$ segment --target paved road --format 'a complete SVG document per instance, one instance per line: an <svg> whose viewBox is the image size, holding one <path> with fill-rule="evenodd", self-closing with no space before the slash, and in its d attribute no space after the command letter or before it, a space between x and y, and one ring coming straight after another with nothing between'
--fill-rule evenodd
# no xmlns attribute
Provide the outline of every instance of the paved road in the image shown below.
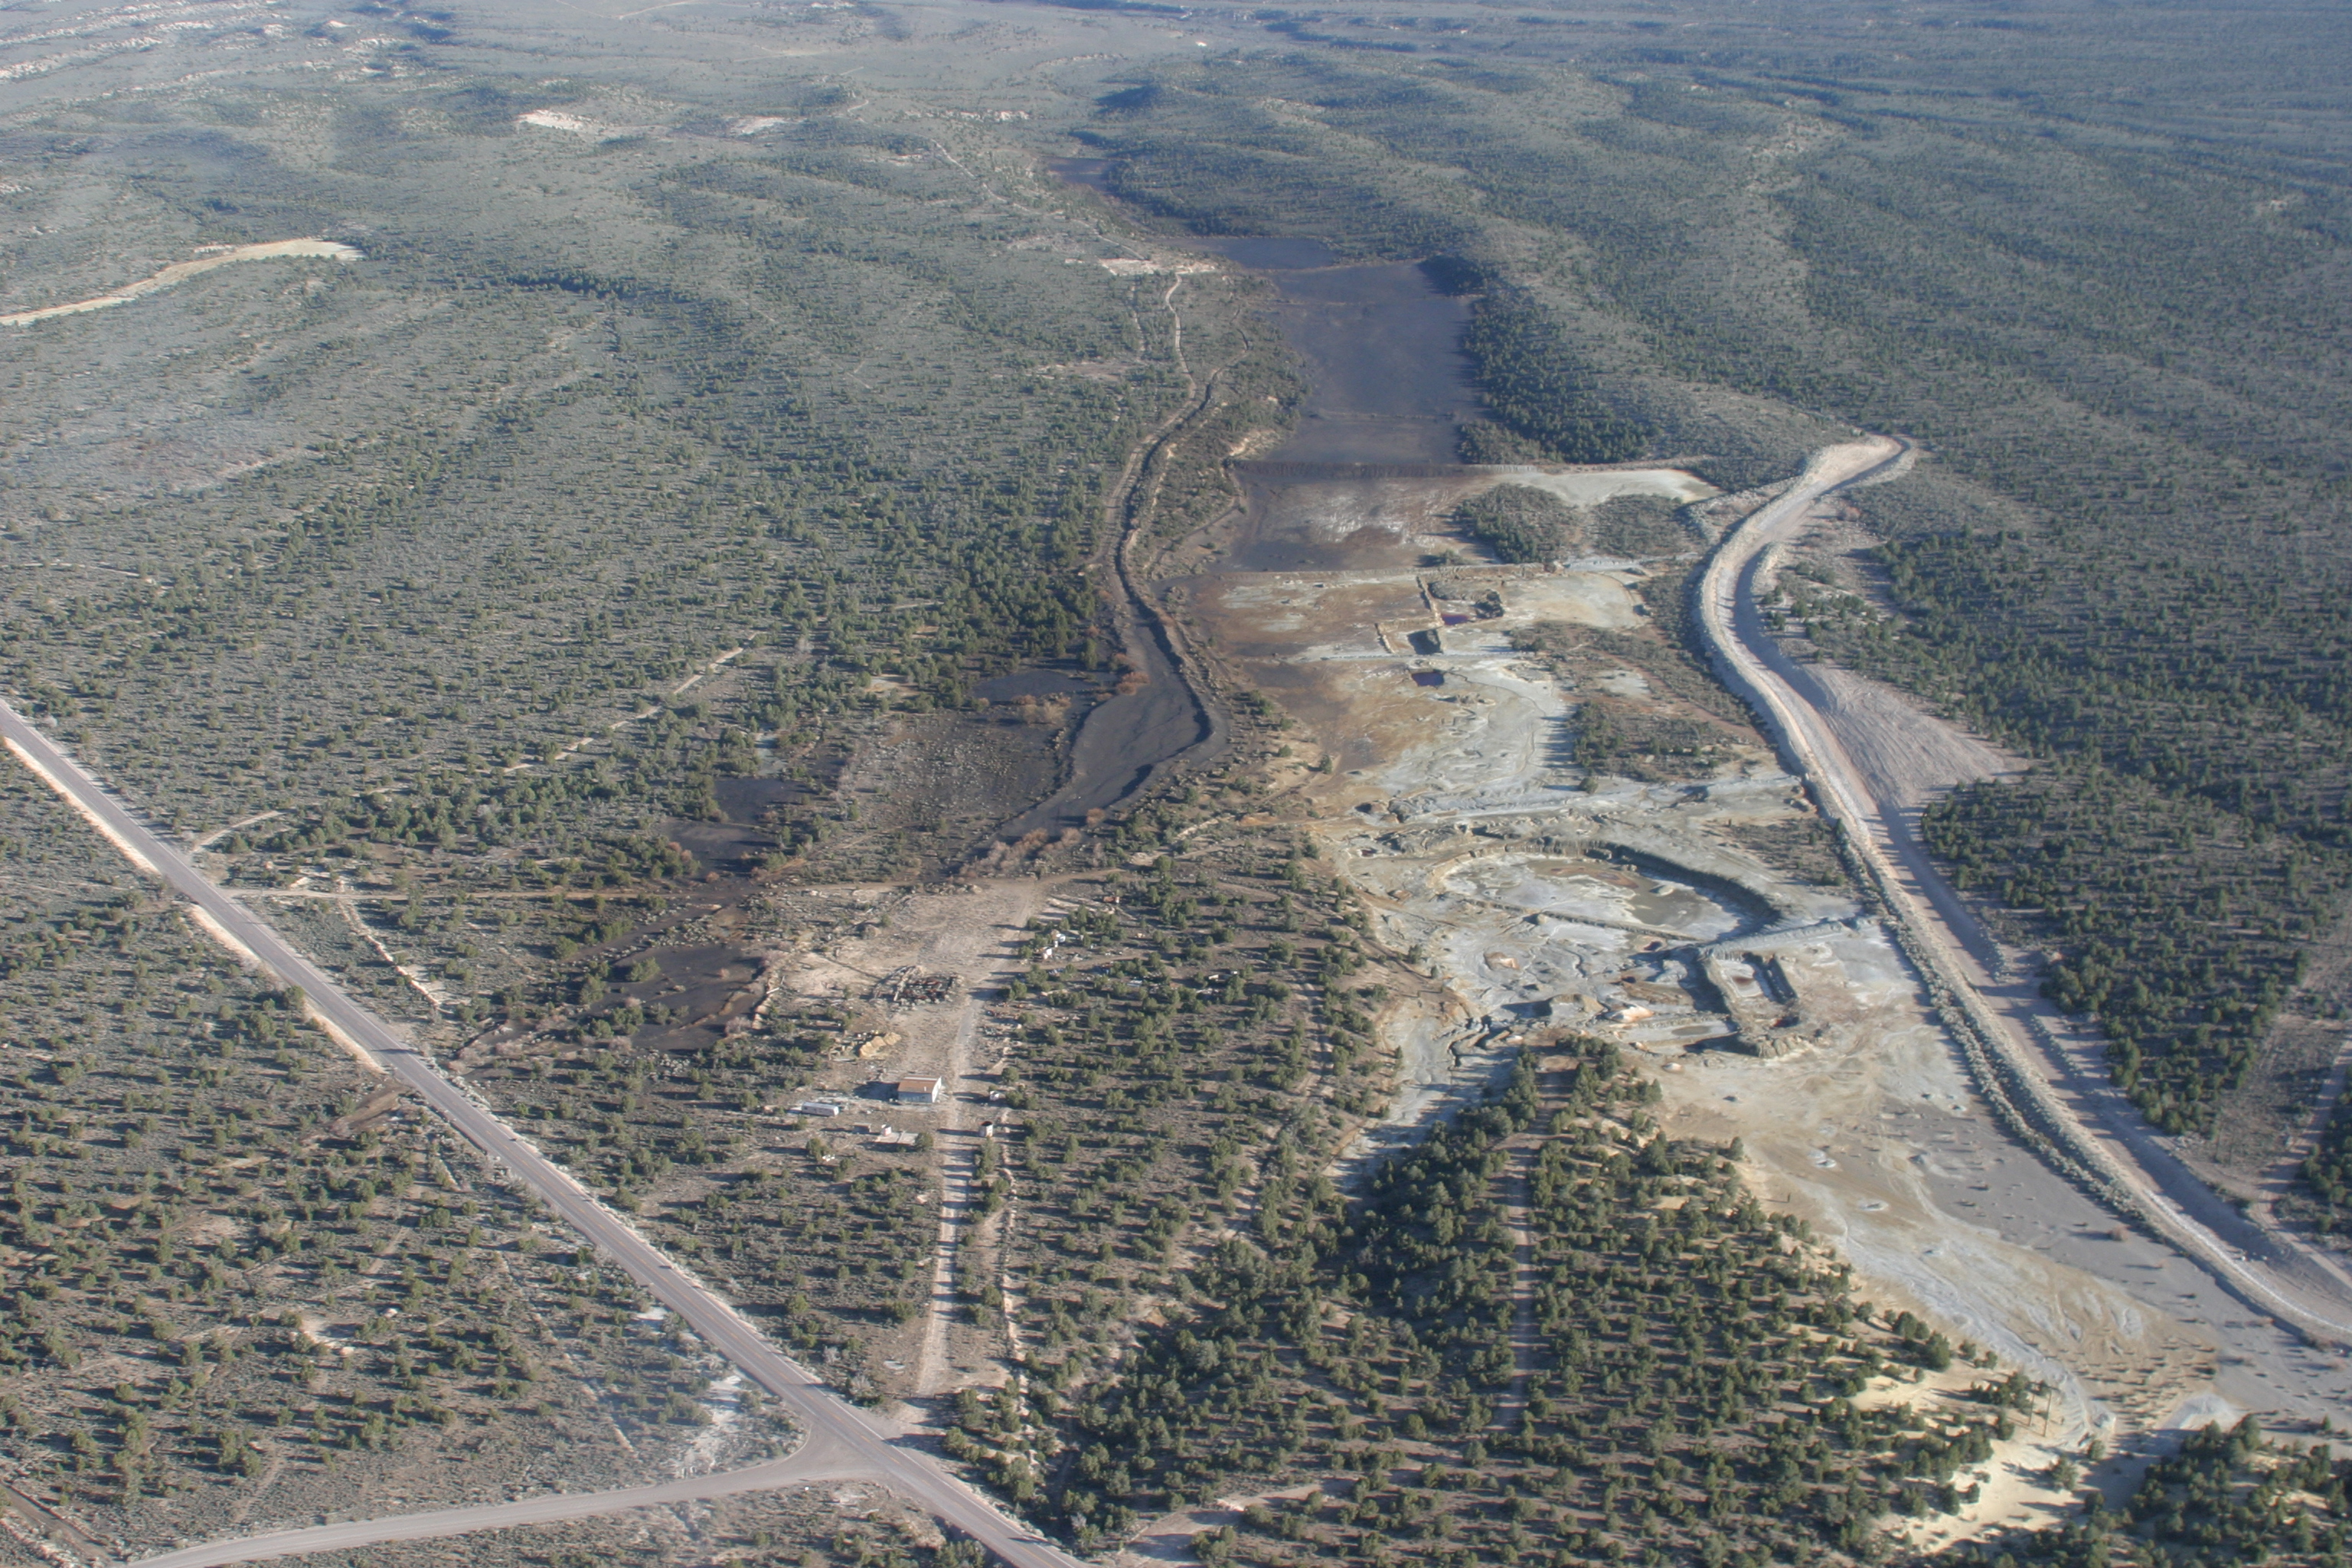
<svg viewBox="0 0 2352 1568"><path fill-rule="evenodd" d="M843 1457L834 1474L863 1474L923 1507L1015 1568L1074 1568L1076 1560L1003 1514L924 1454L898 1445L770 1344L750 1322L668 1258L441 1071L406 1038L346 995L331 978L292 948L251 910L222 892L19 713L0 702L0 740L137 864L191 900L206 924L287 985L301 988L312 1017L343 1043L407 1086L489 1159L502 1164L730 1361L790 1410L811 1451Z"/></svg>
<svg viewBox="0 0 2352 1568"><path fill-rule="evenodd" d="M1746 519L1711 556L1697 593L1702 628L1727 681L1753 702L1814 789L1825 815L1843 826L1934 980L1952 994L2023 1089L2030 1119L2057 1128L2063 1145L2177 1247L2259 1310L2275 1314L2316 1339L2352 1343L2352 1304L2326 1272L2294 1256L2285 1239L2258 1231L2153 1143L2143 1128L2119 1126L2098 1108L2088 1121L2050 1089L2051 1068L2063 1079L2071 1065L2053 1062L2034 1030L2031 999L1995 986L1967 949L1976 924L1906 828L1899 802L1880 799L1867 785L1828 719L1808 700L1813 686L1770 637L1755 601L1755 581L1767 550L1794 538L1814 504L1838 489L1881 474L1902 460L1909 446L1885 437L1816 451L1796 486Z"/></svg>

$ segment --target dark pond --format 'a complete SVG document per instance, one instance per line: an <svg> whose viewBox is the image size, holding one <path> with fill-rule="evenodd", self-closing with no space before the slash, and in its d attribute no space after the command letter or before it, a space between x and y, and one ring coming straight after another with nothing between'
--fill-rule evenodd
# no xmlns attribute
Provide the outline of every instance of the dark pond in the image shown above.
<svg viewBox="0 0 2352 1568"><path fill-rule="evenodd" d="M1033 831L1053 832L1085 822L1089 813L1108 807L1142 785L1152 769L1193 745L1202 733L1204 721L1158 638L1148 635L1135 637L1138 668L1148 679L1134 690L1105 696L1084 713L1067 755L1068 774L1057 793L997 830L999 838L1015 839ZM1061 696L1084 701L1104 690L1104 685L1067 668L1041 667L1010 673L976 683L975 694L995 703Z"/></svg>
<svg viewBox="0 0 2352 1568"><path fill-rule="evenodd" d="M1087 713L1070 745L1068 778L1054 796L999 829L998 837L1013 840L1033 831L1049 832L1084 823L1090 812L1110 806L1146 784L1154 770L1201 741L1206 729L1203 716L1155 632L1147 627L1133 639L1138 669L1148 680L1132 691L1106 698Z"/></svg>
<svg viewBox="0 0 2352 1568"><path fill-rule="evenodd" d="M1470 302L1441 294L1416 263L1345 264L1318 239L1222 236L1187 241L1270 276L1280 296L1274 315L1286 340L1305 361L1311 386L1297 431L1268 461L1316 463L1454 464L1460 425L1478 413L1479 400L1461 343Z"/></svg>
<svg viewBox="0 0 2352 1568"><path fill-rule="evenodd" d="M1460 343L1469 303L1440 294L1414 263L1349 264L1318 239L1283 237L1214 237L1184 242L1269 275L1277 289L1276 324L1305 362L1311 387L1297 431L1267 463L1453 465L1461 422L1476 415L1478 400ZM1055 795L998 830L1004 839L1075 825L1129 795L1208 733L1205 718L1178 675L1171 656L1147 624L1133 639L1141 687L1100 701L1088 712L1071 744L1069 778ZM1108 159L1064 157L1047 164L1058 177L1108 196ZM1000 683L1068 678L1040 669L983 684L978 693L996 701L1066 688L1029 690Z"/></svg>
<svg viewBox="0 0 2352 1568"><path fill-rule="evenodd" d="M812 793L807 786L791 780L766 776L721 778L713 784L713 794L728 822L752 826L762 825L768 812L776 807L809 798Z"/></svg>
<svg viewBox="0 0 2352 1568"><path fill-rule="evenodd" d="M1047 167L1057 177L1070 184L1085 186L1109 199L1114 195L1108 186L1107 177L1111 160L1105 158L1071 157L1047 160Z"/></svg>
<svg viewBox="0 0 2352 1568"><path fill-rule="evenodd" d="M721 814L720 820L677 819L668 823L665 835L705 865L715 869L743 871L775 847L776 839L764 822L770 809L809 796L805 785L772 776L724 778L716 782L712 789Z"/></svg>

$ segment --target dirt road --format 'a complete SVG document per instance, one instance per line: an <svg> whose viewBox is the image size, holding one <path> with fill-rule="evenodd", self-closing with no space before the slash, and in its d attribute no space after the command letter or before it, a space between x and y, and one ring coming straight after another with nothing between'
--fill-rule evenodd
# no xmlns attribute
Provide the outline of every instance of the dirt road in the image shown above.
<svg viewBox="0 0 2352 1568"><path fill-rule="evenodd" d="M344 261L361 259L361 253L351 246L316 238L299 238L230 247L220 253L167 266L156 273L108 294L76 301L0 316L0 326L24 325L56 317L87 312L127 303L219 267L240 261L288 257L324 257Z"/></svg>
<svg viewBox="0 0 2352 1568"><path fill-rule="evenodd" d="M272 1532L183 1549L133 1561L126 1568L204 1568L559 1521L807 1483L865 1476L863 1468L803 1449L788 1458L737 1470L595 1493L551 1495L489 1505L348 1521Z"/></svg>
<svg viewBox="0 0 2352 1568"><path fill-rule="evenodd" d="M1769 637L1757 604L1756 584L1767 550L1793 537L1816 502L1839 489L1892 468L1909 448L1898 440L1874 437L1817 451L1797 485L1747 519L1711 556L1697 592L1702 629L1726 683L1749 699L1871 874L1913 956L1990 1055L1987 1097L2011 1105L2043 1142L2045 1152L2100 1187L2261 1312L2274 1313L2320 1341L2352 1344L2352 1295L2327 1268L2233 1211L2081 1076L2053 1045L2030 989L1995 974L1994 947L1931 864L1908 823L1905 802L1885 797L1853 760L1839 729L1866 722L1866 709L1829 701L1826 689Z"/></svg>

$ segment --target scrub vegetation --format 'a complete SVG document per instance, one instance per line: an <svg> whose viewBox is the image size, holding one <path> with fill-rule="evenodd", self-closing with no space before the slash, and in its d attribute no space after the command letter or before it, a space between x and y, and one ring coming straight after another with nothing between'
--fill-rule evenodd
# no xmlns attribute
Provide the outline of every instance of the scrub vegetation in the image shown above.
<svg viewBox="0 0 2352 1568"><path fill-rule="evenodd" d="M2228 1135L2281 1073L2294 1031L2342 1007L2336 966L2309 962L2342 921L2352 739L2344 710L2346 523L2337 427L2347 403L2344 294L2322 282L2344 267L2343 190L2306 157L2321 133L2279 126L2219 147L2185 107L2170 118L2095 102L2042 35L2092 25L2052 15L2012 35L1908 36L1895 62L1838 53L1849 24L1816 10L1790 40L1766 47L1694 12L1671 45L1563 22L1558 47L1580 67L1549 69L1543 18L1522 19L1508 67L1401 39L1364 45L1142 71L1092 129L1111 187L1164 218L1211 232L1314 233L1349 255L1427 258L1442 287L1479 297L1467 342L1492 417L1468 430L1467 455L1490 461L1706 454L1700 471L1732 488L1786 476L1814 435L1788 408L1921 438L1931 452L1920 474L1858 498L1880 535L1885 611L1823 617L1812 635L1832 655L1901 683L2042 765L2024 782L1980 786L1936 814L1937 848L2025 936L2052 947L2051 994L2107 1034L2118 1082L2167 1131ZM1493 502L1466 520L1508 557L1554 549L1550 531ZM2311 1168L2317 1220L2335 1223L2350 1135L2339 1129ZM2158 29L2147 48L2200 77L2211 67L2185 34ZM2292 1118L2233 1143L2273 1158L2296 1129Z"/></svg>
<svg viewBox="0 0 2352 1568"><path fill-rule="evenodd" d="M1138 1348L1111 1384L1047 1398L1064 1412L1072 1459L1050 1504L1084 1542L1164 1510L1257 1486L1286 1493L1248 1509L1240 1536L1214 1543L1239 1560L1273 1563L1436 1555L1452 1561L1612 1559L1654 1552L1713 1563L1757 1563L1864 1547L1886 1514L1955 1509L1974 1489L1959 1470L1988 1459L2024 1385L1987 1376L1969 1394L1891 1400L1919 1367L1947 1372L1964 1352L1905 1313L1883 1320L1848 1293L1846 1273L1744 1193L1723 1150L1664 1139L1642 1110L1655 1095L1602 1044L1570 1038L1530 1046L1505 1091L1376 1169L1352 1198L1313 1173L1328 1152L1307 1131L1278 1145L1248 1215L1192 1266L1171 1331Z"/></svg>
<svg viewBox="0 0 2352 1568"><path fill-rule="evenodd" d="M1740 11L1617 22L1531 5L1223 16L1213 48L1171 35L1164 8L1087 5L1044 23L832 6L663 21L675 56L500 54L500 20L366 13L384 38L180 29L139 89L10 99L0 313L95 296L204 248L320 234L363 253L225 266L132 303L0 335L11 426L0 506L0 687L378 1006L461 1064L529 1132L854 1396L885 1393L871 1353L929 1310L941 1167L932 1148L771 1147L775 1100L838 1043L810 1007L733 1034L678 1015L657 958L793 882L940 880L1049 786L1089 705L1141 681L1112 633L1115 530L1189 537L1234 494L1223 467L1298 405L1246 279L1165 268L1187 232L1320 237L1343 258L1413 263L1471 309L1465 349L1485 399L1459 449L1473 463L1681 461L1728 489L1786 479L1811 446L1857 424L1921 438L1921 469L1858 503L1881 541L1870 595L1794 594L1811 637L2042 763L1930 812L1933 848L2015 936L2050 947L2050 994L2106 1031L2119 1082L2169 1131L2226 1131L2292 1032L2340 1017L2352 770L2347 636L2345 207L2326 114L2249 110L2240 66L2300 104L2336 101L2339 18L2230 9L2228 28L2147 18L2122 91L2072 15L1968 24L1802 6L1768 37ZM1395 1089L1380 1019L1423 975L1283 825L1267 705L1240 693L1235 767L1125 806L1034 858L1068 894L987 1016L1012 1031L957 1282L963 1314L1003 1326L1023 1375L954 1400L946 1449L1045 1527L1098 1549L1163 1511L1256 1489L1235 1527L1195 1542L1207 1561L1764 1564L1883 1557L1885 1521L1963 1508L2032 1388L1915 1317L1856 1300L1844 1268L1740 1185L1738 1151L1664 1136L1642 1081L1598 1041L1538 1030L1507 1083L1400 1153L1351 1154ZM24 779L0 788L0 973L10 996L0 1097L1 1421L18 1489L135 1542L232 1531L265 1489L289 1517L378 1506L395 1474L487 1489L615 1483L672 1470L714 1412L716 1363L205 941ZM2197 1436L2117 1512L1985 1552L2064 1563L2326 1560L2343 1550L2338 1469L2242 1429ZM1664 781L1734 734L1738 714L1672 644L1694 533L1654 500L1576 510L1506 486L1456 519L1502 559L1638 558L1655 637L1587 637L1692 710L1643 728L1596 700L1572 744L1588 765ZM646 1543L599 1525L485 1540L481 1560L970 1562L915 1523L771 1519L740 1504L702 1537ZM2308 1162L2305 1218L2352 1225L2352 1110ZM1045 176L1072 133L1099 158L1109 209ZM980 695L1007 675L1050 678L1013 707ZM1811 827L1769 841L1839 874Z"/></svg>
<svg viewBox="0 0 2352 1568"><path fill-rule="evenodd" d="M1472 499L1456 510L1454 521L1463 531L1488 546L1504 563L1524 563L1561 559L1569 553L1577 516L1575 509L1545 491L1507 483Z"/></svg>
<svg viewBox="0 0 2352 1568"><path fill-rule="evenodd" d="M1456 509L1453 522L1507 563L1528 563L1598 555L1626 559L1669 557L1694 552L1698 540L1676 520L1674 503L1654 496L1612 496L1588 509L1572 506L1547 491L1521 484L1504 483L1482 493Z"/></svg>
<svg viewBox="0 0 2352 1568"><path fill-rule="evenodd" d="M1111 480L1179 394L1164 281L1096 267L1129 247L996 134L816 83L767 88L751 136L688 96L437 60L336 80L267 66L332 38L249 39L244 77L16 120L5 310L93 295L201 247L329 232L362 254L226 267L118 309L9 330L0 355L12 405L10 487L0 503L0 674L9 695L376 1007L443 1052L521 1035L551 1049L481 1077L582 1177L632 1203L682 1170L723 1176L644 1223L851 1394L866 1394L861 1334L894 1329L926 1301L938 1220L934 1155L798 1152L785 1170L743 1171L744 1134L816 1043L697 1035L644 952L717 906L679 903L688 887L740 902L756 879L938 873L1033 795L986 792L955 819L873 832L837 789L845 764L878 737L924 725L946 752L1013 749L1050 788L1055 745L1119 668L1093 580ZM299 1003L246 978L21 773L5 829L11 1079L5 1170L7 1450L26 1494L124 1538L232 1533L260 1494L297 1514L380 1509L387 1478L421 1465L456 1489L404 1493L394 1510L533 1488L613 1485L750 1456L780 1434L643 1300L300 1020ZM979 701L976 684L1034 668L1073 679L1048 722ZM933 1534L847 1531L835 1545L861 1560L962 1560ZM1187 281L1191 352L1222 363L1226 284Z"/></svg>
<svg viewBox="0 0 2352 1568"><path fill-rule="evenodd" d="M981 1161L980 1205L1005 1226L998 1255L961 1281L975 1311L1007 1313L1024 1348L1022 1382L959 1395L947 1450L987 1483L1085 1548L1103 1547L1159 1515L1223 1497L1275 1493L1195 1548L1212 1560L1300 1563L1437 1555L1451 1561L1614 1560L1657 1552L1719 1564L1870 1551L1885 1518L1964 1507L2030 1388L1914 1318L1856 1300L1844 1268L1745 1192L1731 1150L1664 1138L1647 1110L1658 1095L1604 1043L1548 1033L1530 1042L1504 1090L1395 1157L1334 1166L1395 1087L1370 1034L1387 1002L1422 979L1369 941L1356 901L1312 855L1267 856L1265 829L1219 828L1216 795L1137 814L1118 837L1144 866L1067 887L1067 910L1027 937L1030 967L1005 997L1021 1032L999 1079L1020 1131Z"/></svg>
<svg viewBox="0 0 2352 1568"><path fill-rule="evenodd" d="M599 1047L480 1069L471 1076L501 1109L577 1175L635 1215L649 1239L682 1260L851 1397L871 1401L882 1395L874 1342L911 1323L929 1308L940 1210L930 1146L881 1149L846 1131L816 1131L775 1152L778 1100L809 1079L821 1047L787 1026L785 1035L740 1035L691 1056Z"/></svg>
<svg viewBox="0 0 2352 1568"><path fill-rule="evenodd" d="M644 1313L642 1294L491 1178L478 1162L300 1018L299 1001L239 973L179 910L154 899L41 784L23 774L0 780L0 862L13 902L0 928L0 966L12 1005L0 1101L0 1357L7 1387L0 1414L17 1490L107 1533L160 1547L194 1529L220 1531L266 1487L274 1510L350 1510L396 1486L413 1503L473 1501L513 1487L648 1479L712 1417L698 1399L716 1364ZM740 1434L755 1447L782 1434L753 1422Z"/></svg>
<svg viewBox="0 0 2352 1568"><path fill-rule="evenodd" d="M2119 1511L2094 1499L2080 1520L2051 1531L2009 1533L1967 1548L1962 1555L1976 1563L2049 1563L2065 1568L2147 1563L2151 1568L2176 1568L2217 1559L2296 1568L2342 1560L2347 1542L2347 1464L2332 1457L2331 1445L2295 1443L2269 1437L2250 1415L2231 1426L2217 1423L2188 1436L2179 1451L2150 1465Z"/></svg>
<svg viewBox="0 0 2352 1568"><path fill-rule="evenodd" d="M530 93L462 75L314 90L253 88L240 96L250 159L226 177L157 127L152 108L89 124L70 177L117 193L110 243L157 250L261 237L324 210L371 234L362 260L246 263L113 311L47 321L0 343L26 461L7 503L0 658L14 695L165 822L196 834L273 810L278 816L215 845L231 875L266 884L322 864L366 884L404 869L433 893L617 886L694 870L676 824L730 823L720 785L753 772L807 785L751 815L718 868L806 853L840 823L824 800L842 756L887 715L969 710L973 682L1033 662L1110 669L1094 588L1080 570L1097 549L1106 484L1175 393L1164 313L1135 308L1154 284L1074 264L1107 248L1094 229L1014 202L976 224L940 204L975 186L935 137L877 130L817 105L756 139L588 140L518 118L693 110L582 87ZM236 405L204 426L89 445L56 439L62 420L131 428L161 396L215 403L233 386ZM68 170L38 162L10 204L37 221ZM915 840L908 866L953 860L970 843ZM24 300L48 293L29 254L10 275ZM163 113L210 120L203 95Z"/></svg>

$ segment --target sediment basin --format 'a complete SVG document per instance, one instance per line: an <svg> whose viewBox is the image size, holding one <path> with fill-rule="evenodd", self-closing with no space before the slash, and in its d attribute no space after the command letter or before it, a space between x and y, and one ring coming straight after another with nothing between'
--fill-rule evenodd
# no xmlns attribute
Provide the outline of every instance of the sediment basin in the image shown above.
<svg viewBox="0 0 2352 1568"><path fill-rule="evenodd" d="M1187 242L1270 278L1278 291L1276 321L1316 373L1298 430L1268 461L1290 464L1415 464L1453 469L1460 423L1476 413L1477 398L1460 345L1469 304L1440 293L1415 263L1347 264L1318 239L1228 237ZM1089 710L1071 742L1065 783L1051 797L1000 827L997 837L1006 841L1076 827L1145 786L1160 769L1202 742L1213 727L1147 605L1139 605L1121 642L1136 678ZM1108 196L1104 160L1062 159L1049 165L1063 179Z"/></svg>
<svg viewBox="0 0 2352 1568"><path fill-rule="evenodd" d="M1288 342L1313 370L1298 427L1268 461L1299 463L1447 464L1455 463L1461 424L1477 414L1480 402L1461 341L1471 312L1468 300L1441 294L1417 262L1348 262L1313 239L1228 237L1192 242L1267 277L1278 292L1272 316Z"/></svg>

